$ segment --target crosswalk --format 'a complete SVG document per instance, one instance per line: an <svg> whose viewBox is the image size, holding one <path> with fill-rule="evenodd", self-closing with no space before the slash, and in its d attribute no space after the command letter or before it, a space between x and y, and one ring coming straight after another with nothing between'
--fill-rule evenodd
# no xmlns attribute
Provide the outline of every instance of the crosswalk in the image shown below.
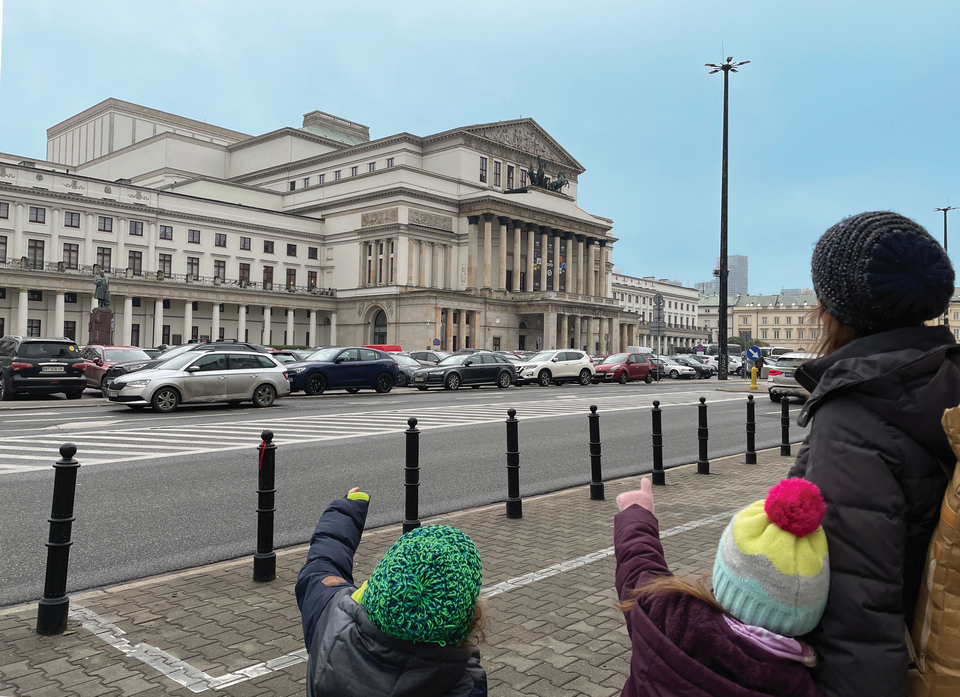
<svg viewBox="0 0 960 697"><path fill-rule="evenodd" d="M0 475L47 469L59 458L58 447L65 442L74 443L78 449L76 459L84 466L177 457L252 448L260 444L262 430L274 431L274 442L281 446L397 434L407 429L410 416L417 419L416 426L420 431L504 422L510 404L477 403L420 407L414 409L370 410L331 415L275 416L268 410L246 419L235 418L214 423L193 424L189 417L173 425L132 427L125 419L63 422L45 432L0 438ZM640 399L636 394L595 395L559 395L546 399L519 402L514 405L519 420L565 417L588 414L590 405L596 404L600 412L651 409L649 396ZM661 408L694 404L703 393L698 390L661 394ZM710 396L710 403L744 400L742 395Z"/></svg>

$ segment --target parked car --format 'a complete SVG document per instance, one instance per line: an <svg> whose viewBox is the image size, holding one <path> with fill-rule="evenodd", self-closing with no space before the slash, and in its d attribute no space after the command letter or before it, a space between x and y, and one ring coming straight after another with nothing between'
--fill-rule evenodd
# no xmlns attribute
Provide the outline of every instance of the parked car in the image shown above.
<svg viewBox="0 0 960 697"><path fill-rule="evenodd" d="M623 385L631 381L642 380L649 384L655 379L655 367L645 354L631 353L622 353L609 356L596 366L592 381L595 385L604 382L618 382Z"/></svg>
<svg viewBox="0 0 960 697"><path fill-rule="evenodd" d="M526 362L517 365L517 384L536 383L545 387L551 384L559 385L565 382L578 382L582 385L591 384L596 371L590 357L582 351L567 349L542 351Z"/></svg>
<svg viewBox="0 0 960 697"><path fill-rule="evenodd" d="M711 364L706 361L706 357L695 354L686 354L685 357L691 361L695 362L709 369L711 374L712 375L716 375L719 370L715 364Z"/></svg>
<svg viewBox="0 0 960 697"><path fill-rule="evenodd" d="M269 349L268 353L276 359L282 364L300 362L306 359L314 351L310 350L276 349Z"/></svg>
<svg viewBox="0 0 960 697"><path fill-rule="evenodd" d="M419 361L407 355L401 354L390 354L393 359L397 362L398 370L398 377L395 387L403 387L412 386L413 378L414 374L426 366L433 366L434 364Z"/></svg>
<svg viewBox="0 0 960 697"><path fill-rule="evenodd" d="M116 346L88 345L80 352L85 361L86 388L99 389L106 398L105 388L107 380L106 375L109 368L118 363L134 361L150 361L148 354L143 350L134 346Z"/></svg>
<svg viewBox="0 0 960 697"><path fill-rule="evenodd" d="M603 355L594 355L590 357L591 362L596 366L601 364L605 362L607 356Z"/></svg>
<svg viewBox="0 0 960 697"><path fill-rule="evenodd" d="M798 383L795 377L796 368L815 357L817 354L796 352L783 354L778 358L777 367L770 370L773 384L769 384L769 394L771 401L777 402L794 397L806 400L810 393Z"/></svg>
<svg viewBox="0 0 960 697"><path fill-rule="evenodd" d="M149 357L147 358L153 359L159 357L168 347L165 345L153 348L148 348L140 349Z"/></svg>
<svg viewBox="0 0 960 697"><path fill-rule="evenodd" d="M219 341L213 342L191 343L170 347L156 358L148 361L137 360L130 362L117 363L107 370L106 377L111 380L128 373L157 367L162 363L185 352L222 350L247 351L262 353L267 353L271 350L260 345L234 341Z"/></svg>
<svg viewBox="0 0 960 697"><path fill-rule="evenodd" d="M692 367L680 363L668 358L660 357L662 371L668 376L673 379L685 378L689 379L698 377L697 371Z"/></svg>
<svg viewBox="0 0 960 697"><path fill-rule="evenodd" d="M319 395L329 389L344 389L353 394L364 388L373 389L379 393L389 393L398 380L399 369L397 361L383 351L362 347L333 347L319 350L311 354L306 361L286 365L290 379L292 392L302 391L309 395Z"/></svg>
<svg viewBox="0 0 960 697"><path fill-rule="evenodd" d="M705 379L709 379L714 372L709 366L703 364L696 360L685 355L670 356L670 359L679 364L693 368L699 378Z"/></svg>
<svg viewBox="0 0 960 697"><path fill-rule="evenodd" d="M410 357L422 362L435 364L444 358L452 354L446 351L432 350L426 350L422 351L412 351L409 353Z"/></svg>
<svg viewBox="0 0 960 697"><path fill-rule="evenodd" d="M150 405L154 411L162 413L172 412L182 403L231 402L252 401L256 407L270 407L277 398L290 394L289 376L282 365L266 353L231 351L187 351L166 361L160 367L124 375L107 383L107 399L137 409Z"/></svg>
<svg viewBox="0 0 960 697"><path fill-rule="evenodd" d="M424 367L413 374L413 385L422 391L432 387L442 387L448 390L455 390L464 385L478 388L485 384L495 385L499 388L506 388L515 382L516 369L515 365L503 357L488 352L468 354L456 354L446 357L433 367Z"/></svg>
<svg viewBox="0 0 960 697"><path fill-rule="evenodd" d="M728 374L742 375L742 361L737 357L732 355L728 355ZM718 356L715 355L711 356L704 356L704 360L710 365L719 370L719 366L717 362Z"/></svg>
<svg viewBox="0 0 960 697"><path fill-rule="evenodd" d="M47 394L64 393L68 399L80 399L86 386L85 363L75 342L66 338L36 338L10 335L0 339L0 400L8 400L17 394Z"/></svg>

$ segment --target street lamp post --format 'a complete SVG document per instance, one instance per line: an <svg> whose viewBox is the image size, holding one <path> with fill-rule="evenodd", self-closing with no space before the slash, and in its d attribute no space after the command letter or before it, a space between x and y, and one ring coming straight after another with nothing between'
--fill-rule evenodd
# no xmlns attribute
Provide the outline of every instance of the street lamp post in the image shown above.
<svg viewBox="0 0 960 697"><path fill-rule="evenodd" d="M723 64L704 64L712 68L710 74L722 71L724 78L723 120L722 131L722 174L721 197L720 252L719 285L719 294L718 341L719 345L718 358L718 380L726 380L728 371L727 324L727 313L728 309L727 292L728 261L727 254L727 200L728 178L728 112L729 78L730 72L738 72L737 68L751 61L733 62L732 57L727 57Z"/></svg>
<svg viewBox="0 0 960 697"><path fill-rule="evenodd" d="M948 207L936 208L933 210L943 212L944 228L944 251L947 252L947 215L948 211L956 209L958 207L946 206ZM949 315L950 309L948 304L947 311L944 316L944 326L949 328Z"/></svg>

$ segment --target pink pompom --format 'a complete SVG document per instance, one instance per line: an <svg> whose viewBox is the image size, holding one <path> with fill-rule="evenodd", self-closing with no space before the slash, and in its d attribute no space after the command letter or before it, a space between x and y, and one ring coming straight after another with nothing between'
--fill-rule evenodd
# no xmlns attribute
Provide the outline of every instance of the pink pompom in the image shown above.
<svg viewBox="0 0 960 697"><path fill-rule="evenodd" d="M789 478L781 481L769 490L764 507L767 517L780 528L799 537L803 537L817 530L820 526L826 507L819 490L812 482L799 478Z"/></svg>

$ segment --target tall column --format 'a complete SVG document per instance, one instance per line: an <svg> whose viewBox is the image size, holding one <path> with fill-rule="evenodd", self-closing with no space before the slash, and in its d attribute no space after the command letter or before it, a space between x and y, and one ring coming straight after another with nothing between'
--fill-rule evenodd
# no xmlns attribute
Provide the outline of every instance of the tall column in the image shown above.
<svg viewBox="0 0 960 697"><path fill-rule="evenodd" d="M576 293L581 295L584 294L584 281L585 269L584 246L585 235L577 235L577 268Z"/></svg>
<svg viewBox="0 0 960 697"><path fill-rule="evenodd" d="M64 331L64 293L58 292L55 297L54 326L44 333L49 336L62 336Z"/></svg>
<svg viewBox="0 0 960 697"><path fill-rule="evenodd" d="M399 285L398 272L399 242L399 238L393 238L387 242L388 258L388 263L390 271L390 275L388 280L391 285ZM392 254L390 253L390 249L392 249Z"/></svg>
<svg viewBox="0 0 960 697"><path fill-rule="evenodd" d="M429 344L427 349L438 349L442 350L441 345L433 346L433 339L437 339L442 341L443 321L443 309L438 305L435 309L435 328Z"/></svg>
<svg viewBox="0 0 960 697"><path fill-rule="evenodd" d="M81 344L86 344L90 343L89 328L89 321L95 301L91 294L85 297L82 304L83 306L81 320L78 324L78 336L77 341ZM113 343L114 339L111 332L110 342Z"/></svg>
<svg viewBox="0 0 960 697"><path fill-rule="evenodd" d="M527 248L526 273L525 277L526 283L523 290L528 292L533 290L534 286L535 246L535 237L538 229L536 225L531 224L527 224Z"/></svg>
<svg viewBox="0 0 960 697"><path fill-rule="evenodd" d="M453 249L453 245L444 245L444 277L443 290L452 290L452 269Z"/></svg>
<svg viewBox="0 0 960 697"><path fill-rule="evenodd" d="M558 348L569 348L570 340L569 323L569 316L565 314L560 315L559 330L559 335L560 339Z"/></svg>
<svg viewBox="0 0 960 697"><path fill-rule="evenodd" d="M478 230L479 216L468 216L468 270L467 289L476 289L478 286L477 277L478 255Z"/></svg>
<svg viewBox="0 0 960 697"><path fill-rule="evenodd" d="M124 301L122 323L122 339L123 345L130 346L132 341L132 330L133 300L132 296L128 295L124 297Z"/></svg>
<svg viewBox="0 0 960 697"><path fill-rule="evenodd" d="M271 307L265 306L263 307L262 334L261 343L266 346L271 345Z"/></svg>
<svg viewBox="0 0 960 697"><path fill-rule="evenodd" d="M625 344L622 344L621 340L622 336L621 334L619 320L615 318L610 318L610 333L612 345L610 349L614 352L620 352L625 350Z"/></svg>
<svg viewBox="0 0 960 697"><path fill-rule="evenodd" d="M466 312L460 308L459 313L458 340L460 349L466 347Z"/></svg>
<svg viewBox="0 0 960 697"><path fill-rule="evenodd" d="M27 336L28 332L28 326L27 322L28 318L28 291L24 289L19 290L17 321L17 333L21 336Z"/></svg>
<svg viewBox="0 0 960 697"><path fill-rule="evenodd" d="M518 219L513 222L514 231L513 246L513 271L511 289L514 292L518 292L520 288L521 260L521 235L522 223Z"/></svg>
<svg viewBox="0 0 960 697"><path fill-rule="evenodd" d="M337 313L333 311L330 315L330 335L329 342L332 346L337 344Z"/></svg>
<svg viewBox="0 0 960 697"><path fill-rule="evenodd" d="M574 315L574 348L578 349L582 349L583 345L582 332L582 319L580 315Z"/></svg>
<svg viewBox="0 0 960 697"><path fill-rule="evenodd" d="M162 342L163 310L163 299L155 299L153 335L153 347L159 346Z"/></svg>
<svg viewBox="0 0 960 697"><path fill-rule="evenodd" d="M557 314L554 312L544 312L543 330L544 334L543 350L557 349Z"/></svg>
<svg viewBox="0 0 960 697"><path fill-rule="evenodd" d="M594 354L597 350L597 343L595 338L596 332L597 320L592 317L587 317L587 335L586 337L587 353Z"/></svg>
<svg viewBox="0 0 960 697"><path fill-rule="evenodd" d="M554 257L552 281L552 290L558 292L560 287L559 283L560 275L560 266L561 248L563 244L563 241L560 235L556 234L559 231L554 231Z"/></svg>
<svg viewBox="0 0 960 697"><path fill-rule="evenodd" d="M317 337L317 315L316 310L311 309L309 312L309 338L303 343L315 346L321 344Z"/></svg>
<svg viewBox="0 0 960 697"><path fill-rule="evenodd" d="M591 296L595 295L595 240L588 238L587 243L588 247L587 252L587 261L585 294Z"/></svg>
<svg viewBox="0 0 960 697"><path fill-rule="evenodd" d="M296 345L295 336L295 308L289 308L287 312L287 329L286 333L287 337L286 341L288 345Z"/></svg>
<svg viewBox="0 0 960 697"><path fill-rule="evenodd" d="M248 306L244 305L238 305L238 330L237 341L246 341L246 315ZM313 332L311 332L311 336L313 336Z"/></svg>
<svg viewBox="0 0 960 697"><path fill-rule="evenodd" d="M603 318L597 318L598 332L599 354L605 355L609 353L605 336L607 328L607 321Z"/></svg>
<svg viewBox="0 0 960 697"><path fill-rule="evenodd" d="M484 251L483 274L483 288L491 288L492 246L492 223L494 215L490 213L483 214L484 222Z"/></svg>
<svg viewBox="0 0 960 697"><path fill-rule="evenodd" d="M184 314L182 334L182 343L189 343L192 337L192 324L193 320L192 311L192 301L186 300L184 303Z"/></svg>
<svg viewBox="0 0 960 697"><path fill-rule="evenodd" d="M220 319L220 304L215 302L212 305L212 309L211 332L210 337L211 341L215 341L219 339Z"/></svg>
<svg viewBox="0 0 960 697"><path fill-rule="evenodd" d="M607 297L608 276L607 263L607 251L606 247L607 243L604 239L599 242L599 259L600 265L599 274L599 287L596 294L599 297Z"/></svg>
<svg viewBox="0 0 960 697"><path fill-rule="evenodd" d="M439 277L440 269L438 253L440 246L435 242L430 242L431 258L431 274L430 287L435 289L439 288Z"/></svg>
<svg viewBox="0 0 960 697"><path fill-rule="evenodd" d="M425 247L425 242L421 240L417 242L418 255L417 260L418 274L417 276L418 280L417 285L420 287L426 287L426 280Z"/></svg>
<svg viewBox="0 0 960 697"><path fill-rule="evenodd" d="M499 227L499 233L498 237L499 249L499 266L497 278L498 279L497 288L502 291L506 291L506 282L507 260L508 228L510 221L507 217L498 217Z"/></svg>
<svg viewBox="0 0 960 697"><path fill-rule="evenodd" d="M541 291L546 291L550 289L549 280L550 277L547 274L549 263L548 265L549 233L549 228L541 227L541 254L540 285Z"/></svg>
<svg viewBox="0 0 960 697"><path fill-rule="evenodd" d="M454 333L453 324L453 310L449 308L446 311L446 319L444 349L449 352L453 350L453 337Z"/></svg>

